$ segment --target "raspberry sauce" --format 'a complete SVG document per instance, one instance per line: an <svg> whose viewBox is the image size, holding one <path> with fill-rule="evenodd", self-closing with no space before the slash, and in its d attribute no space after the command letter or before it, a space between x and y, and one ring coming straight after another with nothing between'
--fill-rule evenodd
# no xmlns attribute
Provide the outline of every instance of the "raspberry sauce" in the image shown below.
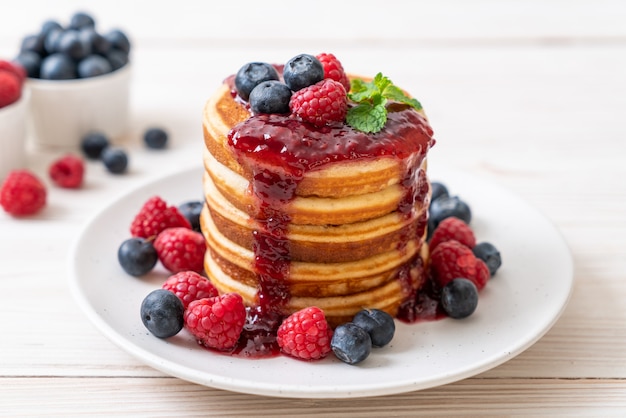
<svg viewBox="0 0 626 418"><path fill-rule="evenodd" d="M233 127L228 136L228 144L245 170L253 173L250 192L255 198L254 216L262 227L254 232L255 270L259 280L259 308L263 313L279 312L290 297L288 282L290 266L289 246L287 230L290 220L284 209L295 197L297 186L306 173L329 164L350 160L365 160L386 157L398 158L405 169L405 177L401 183L405 190L405 195L397 210L410 217L416 201L423 200L428 192L428 183L424 172L419 168L428 150L434 143L432 130L424 117L410 107L394 103L388 107L388 120L383 130L374 134L360 132L343 123L329 126L318 127L290 116L271 114L252 115L249 119Z"/></svg>

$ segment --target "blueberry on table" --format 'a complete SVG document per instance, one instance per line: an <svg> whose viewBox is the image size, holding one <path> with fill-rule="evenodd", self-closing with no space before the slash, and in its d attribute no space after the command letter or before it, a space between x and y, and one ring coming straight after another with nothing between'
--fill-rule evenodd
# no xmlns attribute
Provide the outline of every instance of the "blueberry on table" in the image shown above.
<svg viewBox="0 0 626 418"><path fill-rule="evenodd" d="M441 303L442 307L448 316L457 319L462 319L471 315L476 309L478 302L478 290L473 282L464 278L456 278L447 283L441 290Z"/></svg>
<svg viewBox="0 0 626 418"><path fill-rule="evenodd" d="M82 78L86 78L93 77L109 73L112 71L112 67L109 61L105 58L97 54L93 54L86 57L79 62L77 67L78 77Z"/></svg>
<svg viewBox="0 0 626 418"><path fill-rule="evenodd" d="M331 341L331 348L338 359L347 364L356 364L366 359L370 354L372 346L372 342L370 336L366 330L351 322L337 326L334 332Z"/></svg>
<svg viewBox="0 0 626 418"><path fill-rule="evenodd" d="M185 218L189 221L191 225L193 230L200 232L200 214L202 210L204 203L201 201L188 201L178 206L178 209Z"/></svg>
<svg viewBox="0 0 626 418"><path fill-rule="evenodd" d="M285 65L283 72L284 81L291 90L296 91L308 86L315 84L324 79L324 68L320 61L314 56L307 54L300 54L290 59Z"/></svg>
<svg viewBox="0 0 626 418"><path fill-rule="evenodd" d="M261 82L273 80L279 80L279 75L275 68L271 64L260 62L252 62L246 64L239 69L235 77L235 87L240 97L248 102L251 91Z"/></svg>
<svg viewBox="0 0 626 418"><path fill-rule="evenodd" d="M488 268L490 272L491 277L493 277L502 264L501 254L497 248L492 244L488 242L481 242L476 245L472 250L475 256L480 259L484 261Z"/></svg>
<svg viewBox="0 0 626 418"><path fill-rule="evenodd" d="M146 274L152 270L158 261L158 254L151 241L138 237L134 237L126 240L122 243L118 249L118 261L125 272L133 276L138 277Z"/></svg>
<svg viewBox="0 0 626 418"><path fill-rule="evenodd" d="M41 63L40 74L40 79L59 80L76 79L76 66L73 60L66 55L61 53L54 53L43 59Z"/></svg>
<svg viewBox="0 0 626 418"><path fill-rule="evenodd" d="M81 148L86 157L93 160L100 159L102 154L103 150L109 146L109 140L107 136L103 133L99 132L90 132L83 137L81 141Z"/></svg>
<svg viewBox="0 0 626 418"><path fill-rule="evenodd" d="M469 224L471 220L471 210L468 204L462 200L457 196L442 196L432 202L429 208L429 216L432 220L435 227L443 220L448 217L454 216L462 220L466 223Z"/></svg>
<svg viewBox="0 0 626 418"><path fill-rule="evenodd" d="M376 309L365 309L358 312L354 317L352 321L353 323L362 328L370 335L372 345L376 347L382 347L388 344L392 340L395 333L395 323L392 316L384 311Z"/></svg>
<svg viewBox="0 0 626 418"><path fill-rule="evenodd" d="M108 171L115 174L121 174L127 170L128 162L128 157L125 151L119 148L107 147L102 151L101 159L105 166Z"/></svg>
<svg viewBox="0 0 626 418"><path fill-rule="evenodd" d="M251 108L255 113L274 114L286 114L290 112L289 103L292 93L288 86L276 80L269 80L261 83L253 89L250 95L249 100Z"/></svg>
<svg viewBox="0 0 626 418"><path fill-rule="evenodd" d="M183 328L184 322L184 307L182 301L173 292L163 289L157 289L148 294L142 302L140 309L140 313L143 324L152 334L159 338L168 338L177 334Z"/></svg>
<svg viewBox="0 0 626 418"><path fill-rule="evenodd" d="M164 149L168 141L168 134L164 129L160 128L151 128L146 130L143 137L145 143L149 148L154 149Z"/></svg>

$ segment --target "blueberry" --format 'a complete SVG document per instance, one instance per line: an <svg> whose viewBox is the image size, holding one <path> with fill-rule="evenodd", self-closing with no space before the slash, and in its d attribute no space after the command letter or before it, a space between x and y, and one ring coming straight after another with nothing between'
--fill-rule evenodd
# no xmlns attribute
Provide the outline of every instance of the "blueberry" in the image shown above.
<svg viewBox="0 0 626 418"><path fill-rule="evenodd" d="M448 197L449 193L447 188L443 183L437 182L431 182L431 202L439 198L440 197Z"/></svg>
<svg viewBox="0 0 626 418"><path fill-rule="evenodd" d="M93 54L81 60L78 64L77 68L78 76L81 78L86 78L93 77L109 73L112 71L112 67L109 61L105 58L99 55Z"/></svg>
<svg viewBox="0 0 626 418"><path fill-rule="evenodd" d="M290 112L289 103L292 93L288 86L276 80L269 80L261 83L254 88L250 94L249 100L251 108L255 113L276 114L286 114Z"/></svg>
<svg viewBox="0 0 626 418"><path fill-rule="evenodd" d="M40 55L35 52L31 51L23 51L13 60L22 66L26 71L28 77L33 78L39 78L40 74L41 59Z"/></svg>
<svg viewBox="0 0 626 418"><path fill-rule="evenodd" d="M143 138L145 143L149 148L156 149L164 149L168 141L168 134L163 128L151 128L145 131Z"/></svg>
<svg viewBox="0 0 626 418"><path fill-rule="evenodd" d="M202 210L204 203L201 201L190 201L182 204L178 206L178 209L181 213L190 223L192 227L195 231L200 231L200 214Z"/></svg>
<svg viewBox="0 0 626 418"><path fill-rule="evenodd" d="M392 316L386 312L381 310L375 309L369 310L365 309L358 312L354 317L352 321L353 323L362 328L370 335L372 345L376 347L382 347L388 344L393 338L395 331L395 323Z"/></svg>
<svg viewBox="0 0 626 418"><path fill-rule="evenodd" d="M64 31L64 30L60 28L52 28L45 34L44 41L44 49L47 54L51 54L59 52L58 46L59 40Z"/></svg>
<svg viewBox="0 0 626 418"><path fill-rule="evenodd" d="M84 12L77 12L72 15L70 19L69 28L74 29L95 28L95 21L93 17L89 14Z"/></svg>
<svg viewBox="0 0 626 418"><path fill-rule="evenodd" d="M465 318L471 315L476 309L478 302L478 290L473 282L465 278L456 278L447 283L441 290L441 304L445 312L451 317L457 319Z"/></svg>
<svg viewBox="0 0 626 418"><path fill-rule="evenodd" d="M314 56L307 54L301 54L287 61L283 71L283 77L285 82L293 91L297 91L303 88L314 84L324 79L324 68L320 61Z"/></svg>
<svg viewBox="0 0 626 418"><path fill-rule="evenodd" d="M336 356L342 361L348 364L356 364L366 359L370 354L372 346L372 342L370 336L367 331L351 322L337 326L334 332L331 341L331 348Z"/></svg>
<svg viewBox="0 0 626 418"><path fill-rule="evenodd" d="M148 241L143 238L135 237L125 240L118 249L118 260L122 268L129 274L133 276L141 276L151 271L157 263L158 257L156 250L153 245L152 241Z"/></svg>
<svg viewBox="0 0 626 418"><path fill-rule="evenodd" d="M40 70L40 79L58 80L75 79L76 77L76 65L67 55L60 53L55 53L48 56L42 60Z"/></svg>
<svg viewBox="0 0 626 418"><path fill-rule="evenodd" d="M47 20L42 24L40 32L42 36L43 35L44 39L50 32L55 31L59 31L63 29L62 25L56 21L54 20Z"/></svg>
<svg viewBox="0 0 626 418"><path fill-rule="evenodd" d="M501 265L502 263L501 255L497 248L492 244L488 242L483 242L476 244L472 250L475 256L480 259L484 261L488 268L490 272L491 277L493 277Z"/></svg>
<svg viewBox="0 0 626 418"><path fill-rule="evenodd" d="M235 77L235 86L240 97L248 102L251 91L261 82L273 80L279 80L279 74L273 66L267 63L257 62L251 62L241 67Z"/></svg>
<svg viewBox="0 0 626 418"><path fill-rule="evenodd" d="M79 35L82 42L87 44L91 49L92 53L93 53L105 56L109 52L111 48L111 44L105 37L98 33L95 29L91 28L85 28L80 30Z"/></svg>
<svg viewBox="0 0 626 418"><path fill-rule="evenodd" d="M128 158L127 153L123 150L119 148L108 147L103 150L101 155L101 159L105 166L108 171L115 174L120 174L126 171L128 166Z"/></svg>
<svg viewBox="0 0 626 418"><path fill-rule="evenodd" d="M75 60L80 60L91 54L91 45L86 44L81 38L78 31L74 30L64 30L59 37L56 46L57 51L66 55Z"/></svg>
<svg viewBox="0 0 626 418"><path fill-rule="evenodd" d="M157 289L148 294L142 302L140 309L140 313L143 324L152 334L159 338L167 338L175 335L183 328L184 322L184 307L182 301L173 292L163 289Z"/></svg>
<svg viewBox="0 0 626 418"><path fill-rule="evenodd" d="M90 132L83 137L81 141L81 148L86 157L90 159L100 159L102 154L103 150L109 146L109 140L107 136L103 133L99 132Z"/></svg>
<svg viewBox="0 0 626 418"><path fill-rule="evenodd" d="M112 48L105 54L110 63L114 71L126 65L129 61L129 57L127 53L118 49Z"/></svg>
<svg viewBox="0 0 626 418"><path fill-rule="evenodd" d="M29 51L35 52L39 55L45 54L44 43L44 36L41 34L37 34L35 35L28 35L23 38L21 44L20 48L20 52Z"/></svg>
<svg viewBox="0 0 626 418"><path fill-rule="evenodd" d="M128 54L131 46L128 38L124 32L118 29L114 29L103 35L110 43L112 48L118 49Z"/></svg>
<svg viewBox="0 0 626 418"><path fill-rule="evenodd" d="M435 227L445 218L453 216L458 218L469 224L471 220L471 210L467 203L463 201L457 196L442 196L432 202L429 209L429 217L433 220Z"/></svg>

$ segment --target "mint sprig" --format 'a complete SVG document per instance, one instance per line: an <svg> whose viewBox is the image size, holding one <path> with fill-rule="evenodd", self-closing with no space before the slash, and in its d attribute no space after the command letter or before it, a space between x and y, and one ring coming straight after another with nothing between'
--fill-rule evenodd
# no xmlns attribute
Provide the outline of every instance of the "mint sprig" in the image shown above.
<svg viewBox="0 0 626 418"><path fill-rule="evenodd" d="M422 109L421 104L415 99L407 96L401 89L394 85L389 78L378 73L370 83L360 79L353 79L351 82L351 87L348 98L357 104L349 109L347 114L346 121L349 125L358 130L367 133L375 133L380 131L386 123L387 119L387 110L386 105L389 100L399 102L410 106L418 110Z"/></svg>

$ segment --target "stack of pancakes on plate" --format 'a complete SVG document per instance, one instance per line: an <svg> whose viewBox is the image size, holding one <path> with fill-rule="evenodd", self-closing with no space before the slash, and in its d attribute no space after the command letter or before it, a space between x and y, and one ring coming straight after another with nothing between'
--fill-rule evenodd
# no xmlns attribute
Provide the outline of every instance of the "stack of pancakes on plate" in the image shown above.
<svg viewBox="0 0 626 418"><path fill-rule="evenodd" d="M247 105L236 96L231 78L227 80L207 102L203 113L205 206L201 216L201 224L208 250L205 259L205 269L208 276L221 293L238 292L249 306L259 306L285 315L309 306L316 306L324 310L329 322L336 324L350 320L355 313L364 308L384 310L395 316L400 305L422 285L428 249L425 240L430 187L426 174L426 154L434 142L431 129L423 115L407 106L390 106L387 125L375 135L358 132L347 126L316 128L283 115L252 115Z"/></svg>

